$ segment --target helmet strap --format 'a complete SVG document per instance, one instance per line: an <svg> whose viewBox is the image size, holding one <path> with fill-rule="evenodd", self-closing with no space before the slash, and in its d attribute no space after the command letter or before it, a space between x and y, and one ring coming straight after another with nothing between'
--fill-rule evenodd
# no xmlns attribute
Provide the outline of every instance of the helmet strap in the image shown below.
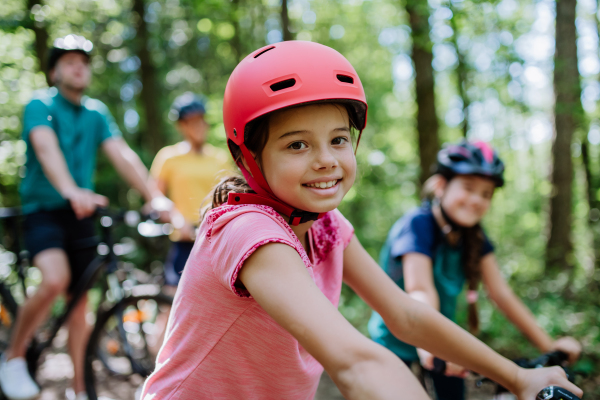
<svg viewBox="0 0 600 400"><path fill-rule="evenodd" d="M253 204L259 204L271 207L276 211L286 216L290 217L288 223L293 226L306 222L316 220L322 217L326 213L317 213L305 211L293 208L277 198L270 188L255 160L253 156L244 143L239 146L250 171L247 170L243 162L239 161L237 164L249 185L257 193L236 193L230 192L228 196L228 205Z"/></svg>
<svg viewBox="0 0 600 400"><path fill-rule="evenodd" d="M252 188L254 190L259 194L275 198L275 196L269 186L253 155L247 148L243 142L239 146L243 156L250 171L246 169L242 161L239 161L238 164L246 180Z"/></svg>
<svg viewBox="0 0 600 400"><path fill-rule="evenodd" d="M446 222L451 228L452 231L460 231L463 227L456 223L447 213L443 207L440 201L439 206L442 216Z"/></svg>
<svg viewBox="0 0 600 400"><path fill-rule="evenodd" d="M457 223L449 216L444 208L441 203L441 199L435 198L433 201L433 206L439 207L441 215L444 221L445 225L441 227L443 233L446 235L450 234L452 232L460 233L462 230L464 228Z"/></svg>

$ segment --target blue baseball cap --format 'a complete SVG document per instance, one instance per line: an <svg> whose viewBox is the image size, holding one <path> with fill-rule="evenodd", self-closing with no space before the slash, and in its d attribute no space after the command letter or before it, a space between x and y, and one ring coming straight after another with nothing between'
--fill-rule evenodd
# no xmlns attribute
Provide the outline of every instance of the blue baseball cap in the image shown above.
<svg viewBox="0 0 600 400"><path fill-rule="evenodd" d="M204 115L206 112L206 101L204 97L195 94L191 92L186 92L175 99L172 105L169 118L176 121L184 119L187 116L191 114L199 114Z"/></svg>

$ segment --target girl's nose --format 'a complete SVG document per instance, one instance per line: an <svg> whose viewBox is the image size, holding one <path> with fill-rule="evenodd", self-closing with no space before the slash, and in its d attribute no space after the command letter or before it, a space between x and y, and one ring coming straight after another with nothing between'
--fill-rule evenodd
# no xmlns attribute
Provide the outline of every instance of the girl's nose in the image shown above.
<svg viewBox="0 0 600 400"><path fill-rule="evenodd" d="M332 153L329 148L320 148L316 154L314 165L315 169L327 169L336 167L338 165L338 161L336 157Z"/></svg>

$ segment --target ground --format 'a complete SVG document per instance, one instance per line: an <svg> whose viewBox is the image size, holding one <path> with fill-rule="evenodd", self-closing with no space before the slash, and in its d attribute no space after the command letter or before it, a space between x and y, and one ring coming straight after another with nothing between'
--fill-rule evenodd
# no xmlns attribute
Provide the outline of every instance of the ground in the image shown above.
<svg viewBox="0 0 600 400"><path fill-rule="evenodd" d="M39 383L42 387L42 393L37 400L54 400L73 399L74 395L70 389L70 381L73 375L73 369L71 361L68 355L64 352L66 343L67 335L66 331L62 329L54 340L52 349L49 350L45 356L43 362L38 371L37 378ZM343 400L343 397L333 382L325 372L323 375L316 395L314 400ZM480 400L491 399L488 388L474 389L474 380L467 386L473 388L469 390L469 400ZM116 400L137 400L130 397L131 389L128 388L122 392L121 398Z"/></svg>

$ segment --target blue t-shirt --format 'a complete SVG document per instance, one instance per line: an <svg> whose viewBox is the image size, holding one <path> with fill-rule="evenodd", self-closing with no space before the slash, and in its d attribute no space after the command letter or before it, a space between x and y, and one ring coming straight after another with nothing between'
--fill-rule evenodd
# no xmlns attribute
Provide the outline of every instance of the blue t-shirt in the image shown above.
<svg viewBox="0 0 600 400"><path fill-rule="evenodd" d="M20 194L24 213L31 213L42 210L50 210L68 207L68 203L52 185L46 177L29 140L30 131L39 126L47 126L54 130L61 150L65 158L69 171L79 187L94 190L93 178L96 166L96 157L97 149L103 141L111 137L120 137L121 133L106 106L100 101L86 97L82 98L81 105L75 105L62 96L56 88L50 88L36 93L35 97L25 108L24 112L22 137L27 145L26 158L26 173L20 184Z"/></svg>
<svg viewBox="0 0 600 400"><path fill-rule="evenodd" d="M454 320L455 316L457 296L462 292L465 281L462 259L463 255L463 246L461 241L456 247L449 244L436 221L429 204L425 203L422 207L414 210L397 221L390 230L385 244L380 253L380 265L396 284L404 290L404 279L402 265L402 255L414 252L424 254L432 259L434 283L439 296L440 304L440 312L449 319ZM367 327L372 339L386 347L403 359L409 361L417 360L418 356L414 347L399 340L391 333L378 313L374 311ZM488 238L485 236L481 255L485 255L493 251L493 247Z"/></svg>

